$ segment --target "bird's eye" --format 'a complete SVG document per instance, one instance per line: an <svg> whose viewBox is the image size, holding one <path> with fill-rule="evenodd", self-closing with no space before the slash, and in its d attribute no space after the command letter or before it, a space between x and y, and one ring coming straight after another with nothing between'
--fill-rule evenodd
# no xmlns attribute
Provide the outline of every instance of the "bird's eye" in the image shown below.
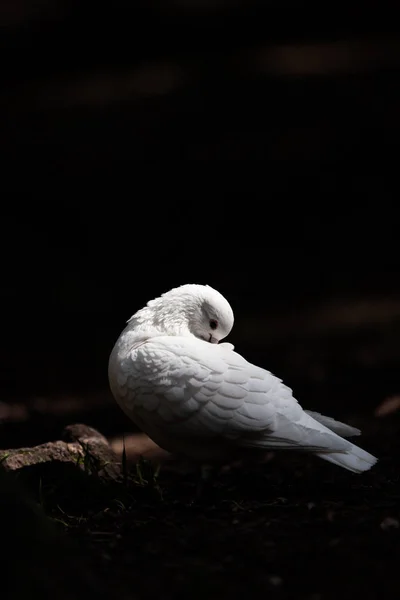
<svg viewBox="0 0 400 600"><path fill-rule="evenodd" d="M210 320L209 324L211 329L214 330L218 327L218 321L213 319L211 320Z"/></svg>

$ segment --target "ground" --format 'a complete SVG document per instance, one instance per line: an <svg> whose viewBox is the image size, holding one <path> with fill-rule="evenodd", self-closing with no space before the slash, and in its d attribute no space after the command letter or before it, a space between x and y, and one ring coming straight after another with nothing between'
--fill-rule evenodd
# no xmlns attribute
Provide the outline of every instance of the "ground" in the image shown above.
<svg viewBox="0 0 400 600"><path fill-rule="evenodd" d="M399 513L400 487L398 470L389 456L383 458L376 470L360 477L342 471L315 459L284 457L273 460L269 464L225 474L215 486L210 498L201 504L188 504L196 486L193 480L184 481L160 476L163 497L133 498L128 511L120 510L85 525L80 535L85 544L97 557L105 582L112 581L122 595L126 595L126 580L134 579L134 589L138 597L153 597L174 598L178 596L215 597L222 595L237 598L244 596L275 595L281 598L328 599L342 597L400 597L400 588L397 567L400 546ZM393 446L387 444L388 449L397 459L399 446L393 439Z"/></svg>
<svg viewBox="0 0 400 600"><path fill-rule="evenodd" d="M288 453L271 456L265 464L250 466L235 466L222 472L214 483L200 497L196 497L197 473L180 471L173 465L164 464L157 478L149 462L124 472L123 482L104 484L95 476L84 472L76 479L59 468L40 472L40 488L35 473L25 480L32 491L37 490L36 498L56 528L54 535L66 538L68 563L62 558L61 577L68 573L73 585L73 594L69 596L64 585L66 597L87 597L93 593L98 597L121 598L208 598L275 597L281 599L333 600L339 598L400 598L400 579L398 572L400 549L400 418L395 414L383 419L360 417L365 434L356 441L379 456L379 463L370 471L360 476L350 473L317 458ZM72 572L71 552L77 560L76 575Z"/></svg>

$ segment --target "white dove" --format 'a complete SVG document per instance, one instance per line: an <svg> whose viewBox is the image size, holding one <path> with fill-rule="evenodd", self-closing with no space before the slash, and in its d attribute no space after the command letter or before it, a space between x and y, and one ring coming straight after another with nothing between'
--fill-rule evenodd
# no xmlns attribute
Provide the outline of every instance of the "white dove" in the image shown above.
<svg viewBox="0 0 400 600"><path fill-rule="evenodd" d="M343 438L361 434L359 430L319 414L305 411L293 396L291 389L269 371L249 363L227 343L217 343L230 333L234 320L232 309L226 299L212 287L194 284L187 284L173 289L150 301L131 317L110 354L108 375L111 391L123 411L157 444L166 451L205 463L226 461L248 451L293 450L310 452L330 462L356 473L368 470L378 461L375 457Z"/></svg>

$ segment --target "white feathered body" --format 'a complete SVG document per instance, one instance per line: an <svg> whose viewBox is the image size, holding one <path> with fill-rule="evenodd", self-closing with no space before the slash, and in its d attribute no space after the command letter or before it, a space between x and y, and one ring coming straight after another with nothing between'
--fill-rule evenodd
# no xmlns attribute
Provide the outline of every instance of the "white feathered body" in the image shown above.
<svg viewBox="0 0 400 600"><path fill-rule="evenodd" d="M374 457L338 435L358 435L360 431L321 415L304 411L292 394L292 390L273 374L248 362L234 350L230 343L212 344L188 335L155 335L136 330L134 324L128 324L111 353L109 364L109 379L112 392L119 405L130 418L160 446L169 452L181 454L199 461L225 460L241 449L279 450L288 449L312 452L325 459L357 473L368 469L377 461Z"/></svg>

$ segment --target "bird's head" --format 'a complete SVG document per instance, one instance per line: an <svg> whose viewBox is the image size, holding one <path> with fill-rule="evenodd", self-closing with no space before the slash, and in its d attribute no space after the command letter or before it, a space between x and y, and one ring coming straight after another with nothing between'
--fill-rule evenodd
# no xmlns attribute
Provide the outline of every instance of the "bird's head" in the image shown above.
<svg viewBox="0 0 400 600"><path fill-rule="evenodd" d="M168 291L156 299L149 301L146 307L134 315L131 320L143 330L147 325L158 330L163 334L172 335L191 335L211 343L217 343L228 335L233 327L234 319L233 312L228 302L219 292L207 285L187 284Z"/></svg>

